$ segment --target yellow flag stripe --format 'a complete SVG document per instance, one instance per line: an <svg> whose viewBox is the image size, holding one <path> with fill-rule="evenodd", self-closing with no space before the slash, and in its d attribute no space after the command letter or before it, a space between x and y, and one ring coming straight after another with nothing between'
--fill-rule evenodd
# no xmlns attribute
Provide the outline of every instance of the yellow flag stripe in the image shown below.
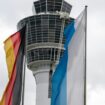
<svg viewBox="0 0 105 105"><path fill-rule="evenodd" d="M9 79L11 76L14 65L15 61L15 54L12 40L11 39L10 37L8 40L6 40L4 47L6 54L6 59L8 71Z"/></svg>
<svg viewBox="0 0 105 105"><path fill-rule="evenodd" d="M5 105L5 97L3 95L1 102L0 100L0 105Z"/></svg>

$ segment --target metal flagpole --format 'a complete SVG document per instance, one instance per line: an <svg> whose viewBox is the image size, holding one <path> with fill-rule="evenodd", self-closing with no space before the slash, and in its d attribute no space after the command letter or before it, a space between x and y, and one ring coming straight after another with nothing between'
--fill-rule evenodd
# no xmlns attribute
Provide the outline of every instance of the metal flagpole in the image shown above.
<svg viewBox="0 0 105 105"><path fill-rule="evenodd" d="M89 6L85 6L85 70L84 74L85 72L84 76L84 80L85 78L84 83L84 105L86 105L87 100L86 102L86 100L87 96L86 98L87 92L87 74L86 76L87 72L87 7Z"/></svg>
<svg viewBox="0 0 105 105"><path fill-rule="evenodd" d="M22 105L24 105L24 101L25 91L25 75L26 67L25 62L26 64L26 58L24 54L24 60L23 64L24 62L23 70L23 74L22 85L23 83L22 88Z"/></svg>
<svg viewBox="0 0 105 105"><path fill-rule="evenodd" d="M24 59L23 64L24 62L23 69L23 73L22 78L23 76L22 81L22 100L21 104L24 105L24 101L25 93L25 78L26 72L25 74L26 70L26 36L24 39ZM26 24L25 27L25 29L29 26Z"/></svg>

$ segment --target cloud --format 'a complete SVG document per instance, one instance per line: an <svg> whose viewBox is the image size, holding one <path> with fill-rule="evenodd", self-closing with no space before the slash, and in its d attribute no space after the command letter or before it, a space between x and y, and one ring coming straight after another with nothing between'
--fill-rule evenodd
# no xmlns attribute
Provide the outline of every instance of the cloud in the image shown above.
<svg viewBox="0 0 105 105"><path fill-rule="evenodd" d="M105 92L105 88L99 87L98 87L94 89L90 89L90 91L88 91L87 98L87 104L90 105L104 105L105 103L105 98L104 100Z"/></svg>
<svg viewBox="0 0 105 105"><path fill-rule="evenodd" d="M1 0L0 7L0 11L1 9L0 14L0 18L4 23L5 21L6 25L16 30L16 26L19 21L24 18L28 16L32 15L32 8L33 0L26 0L28 1L24 0L20 1L22 0L3 0L2 2ZM0 29L2 26L1 25L3 24L0 24Z"/></svg>
<svg viewBox="0 0 105 105"><path fill-rule="evenodd" d="M88 24L87 28L88 26L87 46L87 62L88 60L87 66L88 78L88 82L92 84L94 86L96 86L101 85L102 87L105 86L105 78L104 80L105 70L104 72L105 66L104 64L105 60L105 46L104 48L105 40L105 35L104 28L105 30L105 25L103 25L104 21L103 17L105 17L105 16L101 17L96 13L96 15L93 11L93 14L90 14L89 12L88 19Z"/></svg>

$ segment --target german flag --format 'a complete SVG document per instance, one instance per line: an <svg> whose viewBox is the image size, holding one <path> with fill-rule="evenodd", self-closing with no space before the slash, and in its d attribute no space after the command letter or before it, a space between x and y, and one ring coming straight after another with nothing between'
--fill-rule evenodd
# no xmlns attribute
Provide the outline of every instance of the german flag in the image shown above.
<svg viewBox="0 0 105 105"><path fill-rule="evenodd" d="M6 59L8 70L9 77L9 81L7 85L6 89L4 93L1 102L0 100L0 105L20 105L21 98L22 82L22 78L23 66L24 52L25 36L25 27L23 28L19 31L12 35L4 42L4 46L6 54Z"/></svg>

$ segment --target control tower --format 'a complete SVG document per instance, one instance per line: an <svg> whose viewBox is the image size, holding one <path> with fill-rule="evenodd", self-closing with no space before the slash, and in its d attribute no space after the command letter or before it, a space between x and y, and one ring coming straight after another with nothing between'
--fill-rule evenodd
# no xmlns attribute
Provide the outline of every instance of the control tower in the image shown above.
<svg viewBox="0 0 105 105"><path fill-rule="evenodd" d="M62 56L64 49L65 38L63 34L64 30L68 23L70 23L73 19L69 17L69 16L72 6L65 1L63 0L38 0L40 1L35 1L33 4L33 16L27 17L23 19L20 21L19 22L17 27L20 29L25 25L26 25L26 52L27 64L28 68L32 71L36 81L36 105L50 105L51 93L51 78L54 72L56 66L58 62L60 57Z"/></svg>

